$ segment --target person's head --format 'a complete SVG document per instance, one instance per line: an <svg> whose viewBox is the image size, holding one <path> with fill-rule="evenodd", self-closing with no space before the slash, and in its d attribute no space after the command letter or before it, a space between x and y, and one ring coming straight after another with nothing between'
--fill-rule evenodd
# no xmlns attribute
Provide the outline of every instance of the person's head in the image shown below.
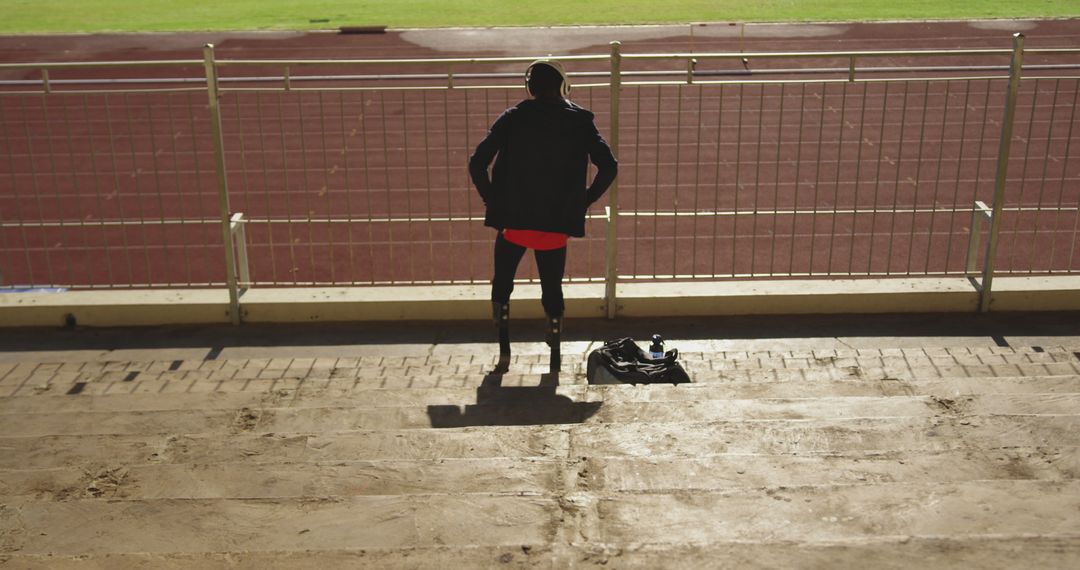
<svg viewBox="0 0 1080 570"><path fill-rule="evenodd" d="M569 93L569 82L561 66L558 62L550 60L538 60L529 66L526 72L526 83L529 93L536 98L552 98L567 97Z"/></svg>

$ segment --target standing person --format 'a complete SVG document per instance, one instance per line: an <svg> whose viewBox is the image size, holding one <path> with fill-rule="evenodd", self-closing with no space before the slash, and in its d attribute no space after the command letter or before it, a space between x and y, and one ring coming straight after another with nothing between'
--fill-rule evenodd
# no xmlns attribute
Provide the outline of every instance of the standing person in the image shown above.
<svg viewBox="0 0 1080 570"><path fill-rule="evenodd" d="M504 366L509 360L509 302L518 265L526 250L533 248L541 281L543 306L548 319L546 339L552 350L552 368L557 369L564 303L561 284L565 269L567 237L583 237L587 209L603 195L616 177L617 161L595 125L593 113L569 101L570 84L565 72L557 61L543 59L530 64L525 75L526 86L532 98L521 101L498 117L470 159L469 167L471 178L486 207L485 225L499 230L494 247L494 276L492 282L493 319L499 330L500 361ZM599 169L591 184L586 188L589 160ZM494 158L495 162L489 179L488 168Z"/></svg>

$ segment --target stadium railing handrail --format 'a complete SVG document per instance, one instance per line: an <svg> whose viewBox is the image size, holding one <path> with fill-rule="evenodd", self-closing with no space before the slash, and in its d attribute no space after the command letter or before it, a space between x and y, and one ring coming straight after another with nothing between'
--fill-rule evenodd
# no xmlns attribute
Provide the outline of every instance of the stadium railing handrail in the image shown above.
<svg viewBox="0 0 1080 570"><path fill-rule="evenodd" d="M0 95L29 95L209 92L211 115L217 114L216 101L222 94L269 91L383 91L521 88L520 74L494 71L454 73L463 67L527 63L544 56L568 62L609 63L609 68L571 72L571 78L608 78L607 82L579 84L580 89L610 88L614 110L622 88L761 85L763 98L766 85L1009 80L1009 90L1004 105L1007 118L1016 110L1016 90L1024 72L1080 70L1080 63L1023 63L1023 56L1076 56L1080 48L1024 48L1022 35L1015 38L1013 49L876 50L793 52L742 52L622 53L615 44L610 54L479 57L351 59L215 59L210 45L204 59L82 62L46 62L0 63L0 72L40 70L41 79L1 80L0 86L41 88L0 91ZM247 217L224 208L220 218L202 219L85 220L31 220L3 221L0 228L31 228L102 227L127 224L142 225L223 224L227 252L241 260L247 260L244 224L319 223L405 223L480 222L483 218L477 215L348 217L312 215L284 220L266 216ZM992 261L1002 213L1076 212L1078 208L1064 204L1030 206L1005 204L1000 199L1005 173L999 171L993 205L923 207L894 204L890 207L835 207L827 212L832 215L972 214L971 239L967 251L968 262L962 274L977 276L978 226L989 220L988 245L982 260L982 280L972 279L984 299L988 299L994 271ZM704 218L820 215L820 211L780 208L676 210L618 211L616 186L612 192L612 207L602 215L590 215L589 220L604 221L609 228L606 253L609 314L614 314L614 281L623 280L701 277L676 273L618 274L611 265L617 241L613 230L617 218ZM201 68L207 73L188 77L51 78L49 71L113 69L180 68ZM291 68L322 66L447 66L447 73L291 75ZM948 65L859 67L859 60L882 58L927 58L931 57L1010 57L1009 65ZM847 60L848 67L777 68L701 70L696 67L701 61L775 61L785 59ZM322 86L294 87L293 82L335 81L373 82L394 81L446 81L436 85L393 86L373 85L339 88ZM238 299L238 290L258 284L250 279L247 269L230 260L226 284ZM190 88L126 89L63 89L69 85L124 85L137 84L202 83ZM219 76L219 70L249 68L284 67L283 75ZM686 65L679 69L623 69L633 62L643 63L681 60ZM1004 128L997 162L1007 164L1010 118ZM710 80L706 77L754 74L789 78ZM890 275L889 271L855 272L826 272L825 276ZM281 87L230 87L226 85L278 81ZM612 111L610 119L618 151L619 113ZM515 83L475 84L471 82L489 79L515 79ZM794 79L803 74L836 74L836 78ZM772 273L740 273L732 269L730 277L762 277ZM1079 79L1073 75L1048 76L1030 76L1046 80ZM219 169L224 169L224 148L215 148ZM785 276L822 275L817 271L789 272ZM228 189L221 188L222 203L228 205ZM861 77L891 72L897 77ZM1010 72L996 75L986 73L996 71ZM1062 273L1050 267L1046 273ZM622 78L644 78L627 82ZM659 78L682 77L673 81Z"/></svg>

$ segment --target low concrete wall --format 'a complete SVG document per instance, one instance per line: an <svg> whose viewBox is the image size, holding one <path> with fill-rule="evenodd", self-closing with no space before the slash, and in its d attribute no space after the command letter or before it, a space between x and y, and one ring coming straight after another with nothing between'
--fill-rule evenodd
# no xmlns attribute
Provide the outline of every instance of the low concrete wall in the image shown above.
<svg viewBox="0 0 1080 570"><path fill-rule="evenodd" d="M705 316L747 314L816 314L938 312L976 312L979 295L966 278L922 278L916 279L812 280L673 283L628 283L617 286L620 317ZM247 291L241 299L244 322L384 321L405 320L476 320L490 318L489 285L258 289ZM190 290L127 290L0 294L0 327L63 326L70 315L79 326L120 326L229 323L227 291L194 289ZM1080 310L1080 276L1000 277L995 279L991 311L1061 310ZM603 284L569 284L564 286L568 318L604 317ZM539 285L522 285L515 288L512 315L528 318L542 317Z"/></svg>
<svg viewBox="0 0 1080 570"><path fill-rule="evenodd" d="M446 285L437 286L360 287L344 288L299 288L250 290L241 297L244 322L349 321L428 320L469 320L491 318L490 285ZM604 315L604 286L600 284L569 284L564 286L564 294L568 315L598 317ZM543 317L543 311L540 305L540 287L536 285L520 285L515 288L511 309L513 315L525 317Z"/></svg>
<svg viewBox="0 0 1080 570"><path fill-rule="evenodd" d="M620 286L617 291L620 315L638 317L716 315L939 312L972 312L978 309L979 294L966 278L935 279L813 280L719 282L645 283Z"/></svg>
<svg viewBox="0 0 1080 570"><path fill-rule="evenodd" d="M995 278L993 282L993 291L990 310L995 311L1051 311L1080 310L1080 277L1064 276L1054 276L1052 277L1021 277Z"/></svg>
<svg viewBox="0 0 1080 570"><path fill-rule="evenodd" d="M51 293L0 293L0 326L11 327L37 326L54 327L64 326L69 317L74 319L74 324L82 326L138 326L147 325L229 323L229 295L226 289L187 289L183 290L132 290L74 291Z"/></svg>

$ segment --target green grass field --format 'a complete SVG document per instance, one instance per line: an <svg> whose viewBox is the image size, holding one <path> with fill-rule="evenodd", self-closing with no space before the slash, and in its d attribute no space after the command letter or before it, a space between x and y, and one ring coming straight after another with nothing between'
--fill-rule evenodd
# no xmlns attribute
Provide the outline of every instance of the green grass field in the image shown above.
<svg viewBox="0 0 1080 570"><path fill-rule="evenodd" d="M683 23L707 21L836 21L1054 17L1080 16L1080 0L1063 0L725 0L548 0L543 2L510 0L57 0L5 0L0 25L1 34L124 31L273 30L335 29L343 25L385 25L396 27L493 26L658 23Z"/></svg>

